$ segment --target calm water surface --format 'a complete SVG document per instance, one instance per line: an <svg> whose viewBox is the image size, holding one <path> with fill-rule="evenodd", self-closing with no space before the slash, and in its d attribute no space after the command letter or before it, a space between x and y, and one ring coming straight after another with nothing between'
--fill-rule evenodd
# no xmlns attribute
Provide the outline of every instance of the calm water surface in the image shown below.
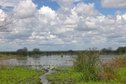
<svg viewBox="0 0 126 84"><path fill-rule="evenodd" d="M32 57L26 56L28 57L18 59L18 58L11 59L5 60L0 60L0 65L9 65L18 66L22 66L22 65L26 66L30 65L35 66L39 65L40 66L47 66L51 65L58 66L72 66L73 65L73 61L75 57L75 56L66 55L62 56L58 55L52 55L50 56L44 56ZM102 55L104 56L100 56L100 60L104 62L106 62L112 60L112 57L113 59L114 55Z"/></svg>
<svg viewBox="0 0 126 84"><path fill-rule="evenodd" d="M67 55L62 56L56 55L53 55L49 56L44 56L32 57L26 56L28 57L18 59L18 58L11 59L5 60L0 60L0 65L9 65L18 66L25 65L23 66L27 65L25 66L30 65L35 66L33 65L37 66L35 65L46 66L52 65L57 66L72 66L73 64L73 56Z"/></svg>

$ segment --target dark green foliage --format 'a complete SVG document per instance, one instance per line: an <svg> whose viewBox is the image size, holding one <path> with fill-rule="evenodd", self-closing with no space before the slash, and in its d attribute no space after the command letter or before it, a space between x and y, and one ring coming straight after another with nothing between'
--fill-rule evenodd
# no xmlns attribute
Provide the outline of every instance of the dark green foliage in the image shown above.
<svg viewBox="0 0 126 84"><path fill-rule="evenodd" d="M25 46L23 49L18 49L17 51L17 55L26 56L27 56L28 52L28 50Z"/></svg>
<svg viewBox="0 0 126 84"><path fill-rule="evenodd" d="M126 53L126 47L120 47L115 51L119 54L123 54Z"/></svg>
<svg viewBox="0 0 126 84"><path fill-rule="evenodd" d="M100 50L101 54L116 54L115 50L111 50L113 49L110 47L108 48L104 48Z"/></svg>

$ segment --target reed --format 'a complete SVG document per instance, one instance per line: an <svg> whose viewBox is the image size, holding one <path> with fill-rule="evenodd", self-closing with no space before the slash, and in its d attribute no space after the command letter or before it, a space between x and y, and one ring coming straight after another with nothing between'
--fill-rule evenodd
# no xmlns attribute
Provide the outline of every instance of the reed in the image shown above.
<svg viewBox="0 0 126 84"><path fill-rule="evenodd" d="M106 81L110 80L108 81L113 80L114 80L118 77L117 74L119 72L120 72L124 73L126 69L126 55L121 55L119 56L114 58L110 61L106 63L101 63L101 66L98 75L99 73L99 78L102 80L108 80ZM121 76L124 77L122 74L120 77L121 79ZM123 71L120 70L123 68Z"/></svg>
<svg viewBox="0 0 126 84"><path fill-rule="evenodd" d="M97 76L98 70L98 64L99 56L100 56L98 52L96 52L93 50L85 52L82 53L78 53L78 55L74 63L74 69L78 72L82 72L81 78L83 81L87 81L94 80L92 81L98 80L98 74Z"/></svg>

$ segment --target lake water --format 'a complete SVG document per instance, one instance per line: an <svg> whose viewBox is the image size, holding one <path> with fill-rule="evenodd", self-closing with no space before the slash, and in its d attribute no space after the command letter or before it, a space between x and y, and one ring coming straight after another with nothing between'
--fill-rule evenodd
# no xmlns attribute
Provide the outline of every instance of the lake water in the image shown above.
<svg viewBox="0 0 126 84"><path fill-rule="evenodd" d="M21 65L27 66L31 66L29 65L34 66L38 66L36 65L45 66L53 65L56 66L72 66L73 64L73 57L75 56L66 55L62 56L58 55L52 55L50 56L44 56L32 57L26 56L28 57L18 59L18 58L11 59L5 60L0 60L0 65L6 65L19 66L23 66Z"/></svg>
<svg viewBox="0 0 126 84"><path fill-rule="evenodd" d="M75 56L66 55L62 56L58 55L52 55L50 56L44 56L32 57L26 56L28 57L18 59L18 58L11 59L5 60L0 60L0 65L6 65L19 66L23 66L21 65L26 66L31 66L29 65L34 66L39 66L37 65L45 67L44 66L46 67L51 65L58 66L58 67L61 66L72 66L73 65L73 61ZM112 55L104 55L100 57L100 60L104 62L110 61L114 56Z"/></svg>

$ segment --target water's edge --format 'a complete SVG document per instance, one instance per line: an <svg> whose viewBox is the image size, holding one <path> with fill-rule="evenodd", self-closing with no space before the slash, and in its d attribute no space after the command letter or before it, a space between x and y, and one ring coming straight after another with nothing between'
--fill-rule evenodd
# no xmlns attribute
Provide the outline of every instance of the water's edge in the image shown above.
<svg viewBox="0 0 126 84"><path fill-rule="evenodd" d="M47 80L46 75L54 73L54 71L50 69L48 69L46 73L44 75L40 76L40 80L42 81L39 81L43 84L49 84L51 83Z"/></svg>

